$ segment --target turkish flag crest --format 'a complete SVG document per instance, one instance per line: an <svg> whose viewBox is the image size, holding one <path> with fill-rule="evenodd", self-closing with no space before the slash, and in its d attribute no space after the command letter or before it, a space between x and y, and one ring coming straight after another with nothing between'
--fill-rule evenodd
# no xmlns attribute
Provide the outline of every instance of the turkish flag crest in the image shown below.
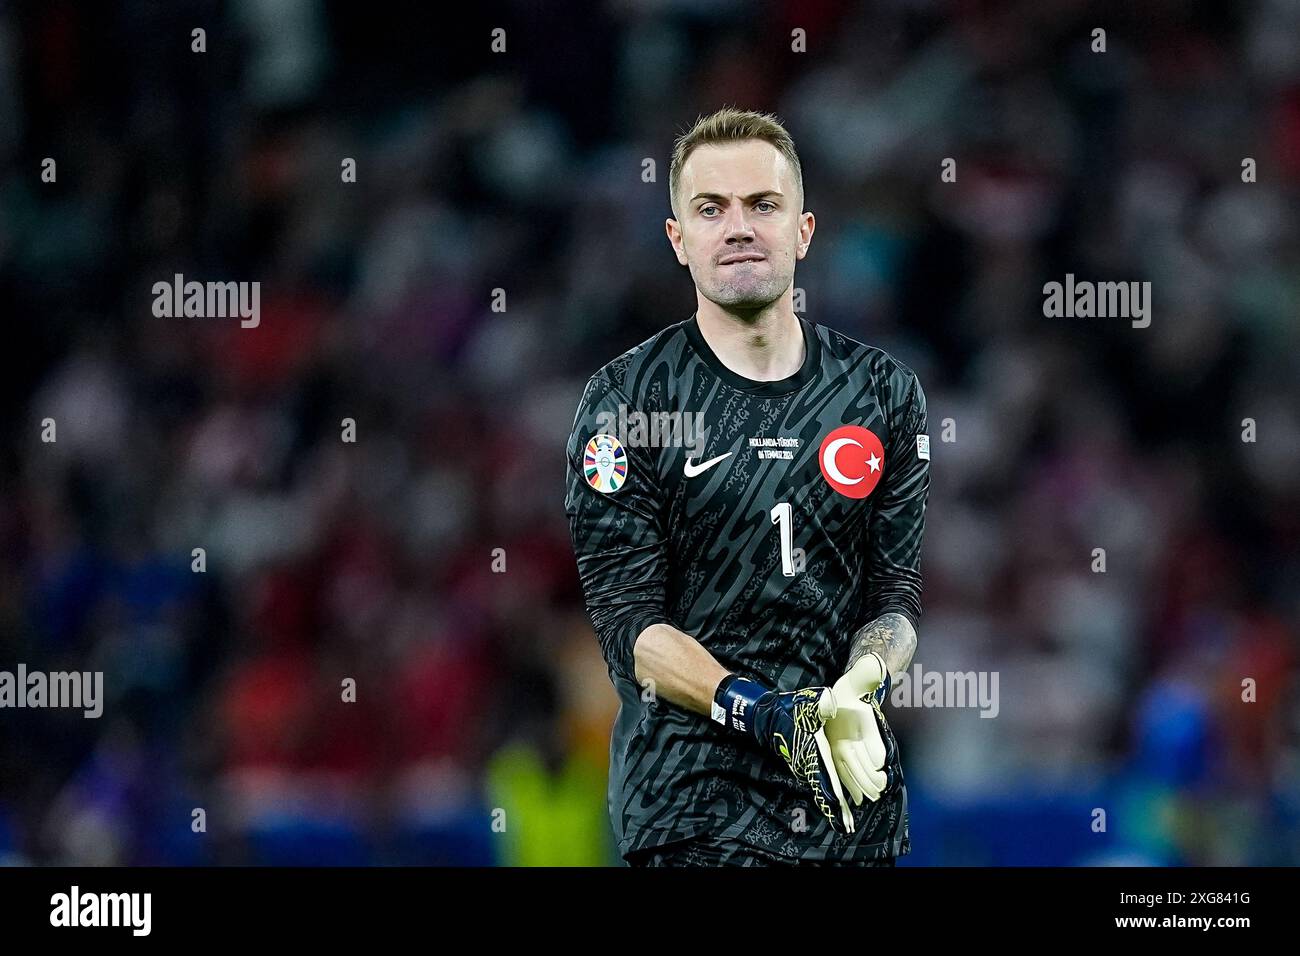
<svg viewBox="0 0 1300 956"><path fill-rule="evenodd" d="M856 425L842 425L826 435L819 448L819 464L823 477L837 492L850 498L861 499L870 495L877 485L883 472L884 452L880 439L867 428Z"/></svg>

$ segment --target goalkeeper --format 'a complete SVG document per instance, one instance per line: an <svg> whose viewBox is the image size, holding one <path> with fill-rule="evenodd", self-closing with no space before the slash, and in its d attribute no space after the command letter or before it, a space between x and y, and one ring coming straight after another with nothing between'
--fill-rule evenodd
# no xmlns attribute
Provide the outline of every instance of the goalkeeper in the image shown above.
<svg viewBox="0 0 1300 956"><path fill-rule="evenodd" d="M930 475L925 399L918 375L890 354L799 316L793 308L793 266L810 248L815 217L804 209L798 158L786 129L769 116L729 109L700 120L676 145L669 175L673 216L665 225L674 253L695 279L697 311L602 366L586 383L568 440L565 507L585 603L621 705L611 733L608 807L620 854L630 864L846 863L888 866L909 850L907 795L897 741L882 709L893 677L907 669L916 646L921 587L919 563ZM643 429L638 422L691 421L691 433Z"/></svg>

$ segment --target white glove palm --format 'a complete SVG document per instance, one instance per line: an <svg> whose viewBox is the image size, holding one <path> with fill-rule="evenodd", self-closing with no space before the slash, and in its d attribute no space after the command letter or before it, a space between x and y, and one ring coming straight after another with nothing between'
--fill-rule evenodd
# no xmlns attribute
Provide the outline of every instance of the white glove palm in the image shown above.
<svg viewBox="0 0 1300 956"><path fill-rule="evenodd" d="M864 798L874 803L888 784L884 768L886 749L877 721L873 701L863 699L876 692L886 677L885 665L877 654L869 653L853 665L823 698L822 714L826 717L824 730L837 776L856 806L861 804Z"/></svg>

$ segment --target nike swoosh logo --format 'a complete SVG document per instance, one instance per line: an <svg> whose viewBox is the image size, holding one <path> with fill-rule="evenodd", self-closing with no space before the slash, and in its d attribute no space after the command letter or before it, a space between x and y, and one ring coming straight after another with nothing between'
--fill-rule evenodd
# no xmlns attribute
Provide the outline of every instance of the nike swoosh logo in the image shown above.
<svg viewBox="0 0 1300 956"><path fill-rule="evenodd" d="M696 465L692 463L689 456L686 460L684 466L684 473L687 478L695 477L727 458L733 453L729 452Z"/></svg>

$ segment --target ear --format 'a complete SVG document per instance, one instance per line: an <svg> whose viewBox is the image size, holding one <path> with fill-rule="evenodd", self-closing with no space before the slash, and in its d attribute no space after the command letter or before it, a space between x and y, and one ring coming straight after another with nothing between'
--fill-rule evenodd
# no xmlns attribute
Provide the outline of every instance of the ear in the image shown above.
<svg viewBox="0 0 1300 956"><path fill-rule="evenodd" d="M815 228L815 218L812 212L806 211L801 214L799 230L799 240L796 247L796 259L801 260L806 256Z"/></svg>
<svg viewBox="0 0 1300 956"><path fill-rule="evenodd" d="M666 233L679 263L684 266L688 265L688 259L685 253L680 225L675 219L669 218L665 220Z"/></svg>

